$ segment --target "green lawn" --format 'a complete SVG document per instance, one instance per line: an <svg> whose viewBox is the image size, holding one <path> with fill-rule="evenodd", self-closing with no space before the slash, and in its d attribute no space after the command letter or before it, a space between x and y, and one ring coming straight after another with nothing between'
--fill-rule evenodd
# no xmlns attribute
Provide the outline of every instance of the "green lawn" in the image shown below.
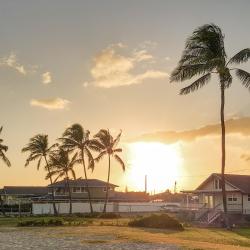
<svg viewBox="0 0 250 250"><path fill-rule="evenodd" d="M71 221L74 224L66 224L69 226L50 228L47 230L53 230L58 233L59 238L61 234L65 234L80 237L87 234L94 239L94 235L100 235L107 236L107 242L114 241L132 241L141 242L164 243L172 243L181 246L185 249L242 249L250 249L250 228L246 228L234 229L233 231L229 231L222 229L209 229L193 227L188 227L182 232L160 229L131 228L126 225L131 218L107 219L97 219L78 217L70 217L58 217L67 222ZM26 221L34 218L48 220L55 217L34 217L14 218L10 218L0 218L0 225L1 229L15 227L19 221ZM46 232L46 228L42 228L41 231ZM19 230L27 230L25 229L19 228ZM78 227L74 226L71 225L78 225ZM95 239L93 243L95 243Z"/></svg>

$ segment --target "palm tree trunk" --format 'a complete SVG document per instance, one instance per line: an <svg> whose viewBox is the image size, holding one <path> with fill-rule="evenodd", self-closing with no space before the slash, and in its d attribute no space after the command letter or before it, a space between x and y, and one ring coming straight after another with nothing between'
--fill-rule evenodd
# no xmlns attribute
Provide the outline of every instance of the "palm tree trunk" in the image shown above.
<svg viewBox="0 0 250 250"><path fill-rule="evenodd" d="M0 195L1 211L3 215L4 216L5 216L4 205L4 201L2 197L2 195Z"/></svg>
<svg viewBox="0 0 250 250"><path fill-rule="evenodd" d="M71 191L69 183L68 173L66 173L66 180L69 196L69 204L70 202L69 214L72 214L72 202Z"/></svg>
<svg viewBox="0 0 250 250"><path fill-rule="evenodd" d="M110 162L110 154L108 154L108 175L106 189L106 195L105 202L104 206L103 213L106 213L106 209L108 200L109 190L109 186L110 172L111 165Z"/></svg>
<svg viewBox="0 0 250 250"><path fill-rule="evenodd" d="M82 159L82 161L84 172L86 183L87 190L89 203L90 207L90 211L92 215L93 213L93 208L91 198L90 191L88 183L87 173L85 164L84 153L83 149L81 149Z"/></svg>
<svg viewBox="0 0 250 250"><path fill-rule="evenodd" d="M58 214L56 207L55 200L54 189L52 186L52 199L53 205L54 215L57 216ZM53 185L53 183L51 175L50 169L46 156L44 156L44 157L48 171L49 175L49 177L51 185Z"/></svg>
<svg viewBox="0 0 250 250"><path fill-rule="evenodd" d="M221 179L222 189L223 207L224 211L225 221L226 226L228 226L227 203L226 191L225 186L225 162L226 158L225 145L225 126L224 115L225 97L225 92L224 83L221 83L221 108L220 112L221 122L221 148L222 152L221 171Z"/></svg>

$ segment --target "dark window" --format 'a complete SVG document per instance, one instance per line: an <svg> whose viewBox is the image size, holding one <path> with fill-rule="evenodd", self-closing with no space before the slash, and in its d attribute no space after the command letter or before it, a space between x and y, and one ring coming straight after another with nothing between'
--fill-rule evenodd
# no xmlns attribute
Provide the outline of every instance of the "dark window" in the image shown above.
<svg viewBox="0 0 250 250"><path fill-rule="evenodd" d="M222 188L221 181L222 180L216 179L215 180L215 189L221 189Z"/></svg>
<svg viewBox="0 0 250 250"><path fill-rule="evenodd" d="M231 201L236 202L237 201L237 197L236 196L232 194L232 196L231 194L228 198L228 201Z"/></svg>

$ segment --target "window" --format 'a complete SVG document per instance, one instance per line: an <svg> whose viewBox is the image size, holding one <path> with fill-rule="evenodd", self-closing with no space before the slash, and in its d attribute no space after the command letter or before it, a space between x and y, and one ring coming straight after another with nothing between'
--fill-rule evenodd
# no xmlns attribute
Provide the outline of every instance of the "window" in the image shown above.
<svg viewBox="0 0 250 250"><path fill-rule="evenodd" d="M104 189L103 187L103 191L106 192L107 190L106 186ZM109 191L112 190L113 190L112 187L109 187Z"/></svg>
<svg viewBox="0 0 250 250"><path fill-rule="evenodd" d="M229 195L228 196L228 201L233 202L237 202L237 198L235 194L231 194Z"/></svg>
<svg viewBox="0 0 250 250"><path fill-rule="evenodd" d="M81 187L81 191L82 193L86 193L87 191L85 187Z"/></svg>
<svg viewBox="0 0 250 250"><path fill-rule="evenodd" d="M222 188L221 181L222 180L216 179L215 178L214 183L215 189L221 189Z"/></svg>
<svg viewBox="0 0 250 250"><path fill-rule="evenodd" d="M80 193L81 192L81 188L79 187L73 187L73 193Z"/></svg>

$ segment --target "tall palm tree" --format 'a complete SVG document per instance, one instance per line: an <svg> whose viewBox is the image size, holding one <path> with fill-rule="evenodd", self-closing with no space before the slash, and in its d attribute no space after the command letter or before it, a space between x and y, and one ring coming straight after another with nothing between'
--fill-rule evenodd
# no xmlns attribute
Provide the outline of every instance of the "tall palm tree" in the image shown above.
<svg viewBox="0 0 250 250"><path fill-rule="evenodd" d="M124 172L125 170L125 165L123 161L118 155L118 153L122 152L122 148L117 148L118 143L119 143L122 132L120 132L114 139L113 137L109 132L109 130L103 129L102 129L93 137L96 138L95 143L95 145L99 148L99 152L100 151L98 155L95 159L95 161L99 162L103 157L107 155L108 157L108 173L106 189L106 195L103 212L105 213L108 200L109 192L109 185L111 166L111 157L113 157L121 166Z"/></svg>
<svg viewBox="0 0 250 250"><path fill-rule="evenodd" d="M0 157L9 168L11 165L11 164L8 158L6 157L5 152L7 152L8 148L9 147L3 144L1 143L3 143L3 139L0 138ZM4 215L5 215L4 208L4 202L1 195L0 196L1 211L3 214ZM1 134L3 127L1 127L0 130L0 134Z"/></svg>
<svg viewBox="0 0 250 250"><path fill-rule="evenodd" d="M7 152L8 148L8 146L1 144L3 143L3 139L0 138L0 157L9 168L11 165L11 164L8 158L6 157L5 152ZM0 130L0 134L1 134L3 127L1 127Z"/></svg>
<svg viewBox="0 0 250 250"><path fill-rule="evenodd" d="M221 135L221 150L222 154L221 165L221 177L222 187L223 205L225 217L228 221L227 214L227 206L225 184L225 161L226 157L225 148L225 124L224 117L225 95L225 90L231 86L232 80L231 72L234 71L241 82L246 88L250 89L250 73L238 68L230 68L231 64L240 64L246 62L250 57L250 48L247 48L240 51L230 59L228 61L224 46L224 36L220 28L213 24L206 24L196 29L191 36L187 39L184 51L178 65L172 73L170 81L185 81L196 76L200 77L191 84L186 87L181 89L180 94L185 95L197 90L209 82L213 74L218 76L219 82L221 104L220 107Z"/></svg>
<svg viewBox="0 0 250 250"><path fill-rule="evenodd" d="M62 147L66 149L71 151L74 150L78 152L80 157L80 163L81 161L83 167L86 184L87 191L90 208L91 213L93 213L93 208L91 198L90 189L89 189L87 173L85 158L87 158L88 162L88 168L91 168L93 171L94 165L94 160L92 154L90 150L96 148L93 144L93 140L90 140L89 136L90 132L88 130L84 130L82 126L79 124L73 124L71 127L67 128L63 134L63 138L59 138L62 142Z"/></svg>
<svg viewBox="0 0 250 250"><path fill-rule="evenodd" d="M26 161L25 166L28 166L31 161L33 161L37 160L37 169L38 171L40 167L43 159L45 162L45 169L50 175L51 169L47 158L53 151L53 150L57 145L58 144L54 144L49 147L48 139L48 135L40 134L38 134L31 138L29 142L22 150L22 152L28 152L30 153ZM54 215L58 215L55 203L54 191L52 188L52 197L53 205ZM50 178L50 184L53 184L53 181L51 175Z"/></svg>
<svg viewBox="0 0 250 250"><path fill-rule="evenodd" d="M78 162L77 158L77 154L76 152L70 160L69 153L69 151L62 149L64 148L59 148L58 150L53 152L50 156L49 161L50 166L52 167L52 171L47 175L47 178L51 178L51 177L56 175L55 182L60 178L64 178L66 182L67 187L69 196L69 202L70 204L69 213L72 214L72 199L71 188L69 182L70 181L69 176L71 174L75 180L77 178L76 177L74 169L74 165Z"/></svg>

